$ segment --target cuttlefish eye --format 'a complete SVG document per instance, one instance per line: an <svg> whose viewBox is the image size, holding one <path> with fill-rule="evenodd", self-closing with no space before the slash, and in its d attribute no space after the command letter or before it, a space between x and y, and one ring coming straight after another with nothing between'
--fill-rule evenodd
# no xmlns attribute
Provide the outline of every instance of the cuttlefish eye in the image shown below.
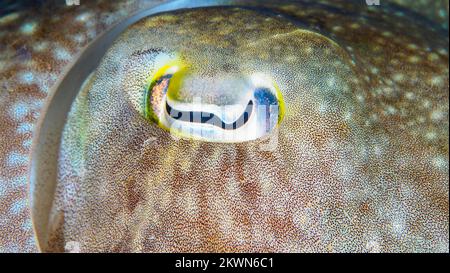
<svg viewBox="0 0 450 273"><path fill-rule="evenodd" d="M219 101L214 104L202 103L201 96L195 97L187 103L179 100L180 94L180 89L189 88L189 81L186 80L188 67L182 69L176 65L172 66L164 65L154 76L146 89L144 100L145 108L144 116L150 121L154 122L162 128L182 137L194 138L212 142L239 142L256 139L270 133L282 119L284 104L281 93L271 81L265 80L264 75L254 75L247 79L248 83L244 85L238 83L243 81L243 74L227 80L225 93L238 92L243 94L232 100L228 99L224 105L218 105ZM214 90L204 90L209 97L214 96ZM216 88L216 86L207 84L205 88ZM202 78L194 80L202 81ZM269 87L263 87L265 83Z"/></svg>

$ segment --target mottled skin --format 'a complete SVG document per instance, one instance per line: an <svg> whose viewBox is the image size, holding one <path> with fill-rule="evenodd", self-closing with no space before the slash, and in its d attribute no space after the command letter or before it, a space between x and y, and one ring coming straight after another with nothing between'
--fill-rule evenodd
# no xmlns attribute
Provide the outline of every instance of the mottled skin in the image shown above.
<svg viewBox="0 0 450 273"><path fill-rule="evenodd" d="M119 75L112 67L130 71L117 52L124 54L143 49L141 43L131 43L125 52L117 50L126 45L127 38L136 41L153 38L145 31L145 21L137 25L112 47L97 73L93 86L84 90L66 128L61 154L60 179L55 200L52 239L45 251L63 251L65 241L79 241L83 251L392 251L448 251L448 39L442 31L421 20L400 14L391 16L393 11L385 6L368 8L348 1L329 4L302 3L274 6L275 11L295 17L302 25L299 32L279 17L262 30L256 26L255 37L267 35L268 39L245 48L236 46L242 37L234 35L223 40L207 39L208 35L192 41L209 43L211 47L238 48L237 56L231 55L230 62L240 66L256 67L276 78L286 100L286 116L279 128L278 143L274 151L260 151L265 140L234 144L222 144L185 140L176 141L165 131L144 119L140 110L131 103L129 95L117 86L139 86L142 75L136 72L130 78ZM154 18L162 29L179 24L188 30L207 29L217 12L211 12L203 17L207 24L191 14ZM25 244L28 231L19 231L2 224L2 240L6 251L34 250ZM12 147L2 136L3 169L8 170L9 182L26 170L26 162L14 168L8 165ZM240 16L244 11L236 9L234 19L221 24L224 32L234 23L251 27L251 21L266 15ZM222 71L213 60L211 66L199 66L196 71L209 71L220 77ZM2 115L1 120L8 121L7 130L18 130L20 123ZM21 215L12 217L24 223L27 211L20 211ZM14 213L15 206L5 205L5 215ZM12 99L2 97L12 109L17 108ZM32 85L26 93L30 97L38 87ZM31 111L27 110L24 118L33 120ZM22 188L14 191L16 196L24 196ZM9 193L6 200L17 199ZM277 31L288 34L273 36ZM160 37L170 39L170 33ZM207 53L197 52L202 58ZM80 135L87 136L81 143Z"/></svg>
<svg viewBox="0 0 450 273"><path fill-rule="evenodd" d="M317 27L307 31L312 13L318 19L324 8L287 5L278 8L296 16L304 27L293 26L288 20L241 9L213 9L174 13L144 20L128 29L109 50L100 66L74 106L64 134L60 158L60 178L52 214L49 246L43 244L44 251L61 250L66 242L77 240L86 251L296 251L416 251L440 251L448 237L447 165L448 141L446 71L446 56L440 55L430 61L432 53L446 48L447 42L431 32L426 42L404 35L396 42L387 40L392 35L384 25L411 23L401 17L379 22L374 21L375 14L348 24L341 24L340 15L326 19L319 35ZM165 131L143 117L141 102L146 79L157 71L156 57L164 53L177 53L198 80L184 86L180 101L191 102L196 95L207 103L221 105L226 103L224 94L217 95L209 78L246 78L253 73L262 73L274 79L281 89L287 107L285 117L274 137L278 137L278 144L271 152L260 148L266 141L259 140L235 144L221 144L187 139L175 140ZM429 81L433 92L425 90L416 83ZM227 95L246 91L232 88ZM424 124L417 120L420 116L429 117ZM422 105L424 100L430 100L429 109ZM426 135L431 131L436 134L431 140ZM391 70L394 65L402 65L402 69ZM398 60L392 64L386 65L386 60ZM406 92L411 92L414 97L408 99ZM408 45L407 49L399 47L399 43ZM351 36L344 30L352 29Z"/></svg>

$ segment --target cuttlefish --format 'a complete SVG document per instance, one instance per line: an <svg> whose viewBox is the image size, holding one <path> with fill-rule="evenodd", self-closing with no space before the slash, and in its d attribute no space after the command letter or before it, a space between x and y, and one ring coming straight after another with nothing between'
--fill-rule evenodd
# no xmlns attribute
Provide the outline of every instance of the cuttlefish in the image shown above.
<svg viewBox="0 0 450 273"><path fill-rule="evenodd" d="M84 82L71 108L62 134L58 158L58 177L45 238L38 238L40 251L59 252L75 249L87 252L449 252L448 109L449 104L447 24L382 0L380 5L367 5L366 1L284 1L273 3L246 1L228 1L219 6L174 10L146 17L131 25L110 45L97 68ZM2 134L2 169L14 174L12 167L26 169L26 161L18 150L6 148L10 136ZM7 251L21 251L18 242L29 240L22 233L2 227L2 243ZM36 72L18 71L17 76L30 87L25 91L29 102L44 82L36 80ZM16 116L32 114L20 101L6 107ZM9 208L1 209L2 216L24 211L16 201ZM61 45L53 56L65 59L69 51ZM37 26L23 25L23 32L34 32ZM437 13L448 19L448 2L443 16L441 6ZM15 130L25 130L23 121ZM31 225L31 221L25 219L22 226ZM12 127L12 121L0 127Z"/></svg>

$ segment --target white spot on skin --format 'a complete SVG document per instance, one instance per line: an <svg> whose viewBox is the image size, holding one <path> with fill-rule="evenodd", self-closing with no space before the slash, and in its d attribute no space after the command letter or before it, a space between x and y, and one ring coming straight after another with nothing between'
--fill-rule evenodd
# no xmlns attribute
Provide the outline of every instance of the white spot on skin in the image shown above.
<svg viewBox="0 0 450 273"><path fill-rule="evenodd" d="M7 194L7 189L8 189L10 188L3 185L10 185L9 181L6 180L8 179L1 177L0 178L0 199L3 195Z"/></svg>
<svg viewBox="0 0 450 273"><path fill-rule="evenodd" d="M75 42L79 44L83 44L86 40L85 36L81 34L76 34L78 35L74 35L72 38Z"/></svg>
<svg viewBox="0 0 450 273"><path fill-rule="evenodd" d="M7 69L8 67L8 63L5 61L0 60L0 72L2 72L2 71Z"/></svg>
<svg viewBox="0 0 450 273"><path fill-rule="evenodd" d="M325 103L321 103L319 106L318 111L322 114L323 114L327 113L329 108L327 104Z"/></svg>
<svg viewBox="0 0 450 273"><path fill-rule="evenodd" d="M372 67L370 70L371 73L376 75L377 74L379 73L379 69L375 67Z"/></svg>
<svg viewBox="0 0 450 273"><path fill-rule="evenodd" d="M296 60L297 60L298 57L294 55L289 55L291 56L288 56L284 59L288 62L292 62Z"/></svg>
<svg viewBox="0 0 450 273"><path fill-rule="evenodd" d="M55 49L54 53L54 57L58 60L63 61L67 61L71 59L72 57L70 53L65 49L65 48L59 47Z"/></svg>
<svg viewBox="0 0 450 273"><path fill-rule="evenodd" d="M229 208L223 205L227 203L221 198L216 199L218 200L212 201L216 204L215 205L216 208L220 207L220 218L216 219L218 220L219 228L222 233L225 237L232 237L233 232L235 225L232 214ZM214 208L210 212L217 216L216 213L217 213Z"/></svg>
<svg viewBox="0 0 450 273"><path fill-rule="evenodd" d="M406 224L404 219L402 218L395 218L392 223L392 232L398 237L400 237L405 233L406 229Z"/></svg>
<svg viewBox="0 0 450 273"><path fill-rule="evenodd" d="M408 58L408 61L411 63L415 63L413 64L420 62L421 58L418 56L412 56Z"/></svg>
<svg viewBox="0 0 450 273"><path fill-rule="evenodd" d="M35 78L33 73L28 71L29 72L24 72L19 76L19 80L22 84L26 84L29 85L33 83Z"/></svg>
<svg viewBox="0 0 450 273"><path fill-rule="evenodd" d="M25 199L21 199L16 201L11 205L10 210L10 212L14 214L18 214L23 211L24 211L27 206L27 200Z"/></svg>
<svg viewBox="0 0 450 273"><path fill-rule="evenodd" d="M81 22L88 22L88 20L92 17L92 13L89 12L85 12L80 14L75 18L76 21Z"/></svg>
<svg viewBox="0 0 450 273"><path fill-rule="evenodd" d="M434 62L434 61L438 61L440 58L438 54L434 53L430 53L428 56L428 60Z"/></svg>
<svg viewBox="0 0 450 273"><path fill-rule="evenodd" d="M16 189L21 187L25 187L27 184L27 178L24 174L23 176L17 176L11 179L1 178L0 179L0 185L8 185L8 188L11 189ZM4 187L0 187L0 189L2 188ZM5 192L6 194L6 191Z"/></svg>
<svg viewBox="0 0 450 273"><path fill-rule="evenodd" d="M32 226L31 219L27 219L23 222L22 226L21 226L24 231L27 231L32 229Z"/></svg>
<svg viewBox="0 0 450 273"><path fill-rule="evenodd" d="M348 112L344 114L343 118L345 121L349 121L353 119L352 118L353 114L350 112Z"/></svg>
<svg viewBox="0 0 450 273"><path fill-rule="evenodd" d="M430 80L430 84L433 86L442 86L444 83L444 78L441 76L432 76Z"/></svg>
<svg viewBox="0 0 450 273"><path fill-rule="evenodd" d="M434 167L440 170L447 170L448 172L448 160L443 156L437 156L432 159L432 162L431 162Z"/></svg>
<svg viewBox="0 0 450 273"><path fill-rule="evenodd" d="M437 136L436 132L432 131L428 132L427 132L425 136L426 139L432 141L430 140L434 140L438 137Z"/></svg>
<svg viewBox="0 0 450 273"><path fill-rule="evenodd" d="M448 56L448 50L444 48L442 48L438 50L438 53L444 56Z"/></svg>
<svg viewBox="0 0 450 273"><path fill-rule="evenodd" d="M423 123L426 121L426 118L422 116L419 116L417 119L418 123L422 124Z"/></svg>
<svg viewBox="0 0 450 273"><path fill-rule="evenodd" d="M36 81L39 87L40 91L44 93L48 93L50 87L52 83L54 83L57 79L57 75L55 74L47 74L43 73L37 77Z"/></svg>
<svg viewBox="0 0 450 273"><path fill-rule="evenodd" d="M330 87L334 87L336 84L336 79L333 77L331 77L327 79L327 85Z"/></svg>
<svg viewBox="0 0 450 273"><path fill-rule="evenodd" d="M409 44L407 47L412 50L417 50L418 48L419 47L415 44Z"/></svg>
<svg viewBox="0 0 450 273"><path fill-rule="evenodd" d="M23 147L27 149L31 148L32 143L32 139L30 138L25 140L24 140L22 144Z"/></svg>
<svg viewBox="0 0 450 273"><path fill-rule="evenodd" d="M394 108L396 107L391 106L387 106L385 111L386 111L387 114L392 115L396 114L397 113L397 109Z"/></svg>
<svg viewBox="0 0 450 273"><path fill-rule="evenodd" d="M28 162L28 155L19 153L14 151L15 152L11 152L7 158L7 165L10 167L14 167L23 166L27 164Z"/></svg>
<svg viewBox="0 0 450 273"><path fill-rule="evenodd" d="M30 109L28 105L24 102L21 101L16 103L10 108L10 113L9 111L10 116L13 120L20 121L24 119L30 112Z"/></svg>
<svg viewBox="0 0 450 273"><path fill-rule="evenodd" d="M298 229L303 230L307 227L310 220L309 213L309 209L305 208L304 208L297 210L292 216L292 220L294 224Z"/></svg>
<svg viewBox="0 0 450 273"><path fill-rule="evenodd" d="M344 30L343 27L339 26L335 26L332 28L333 32L339 32Z"/></svg>
<svg viewBox="0 0 450 273"><path fill-rule="evenodd" d="M304 53L309 55L310 54L313 52L313 48L309 47L305 47L303 50Z"/></svg>
<svg viewBox="0 0 450 273"><path fill-rule="evenodd" d="M29 35L33 34L35 32L37 25L37 23L35 22L26 22L28 23L24 23L21 27L20 30L22 34Z"/></svg>
<svg viewBox="0 0 450 273"><path fill-rule="evenodd" d="M187 190L184 195L180 196L181 197L180 202L183 206L186 213L190 215L192 217L197 217L198 213L198 204L196 192L193 190Z"/></svg>
<svg viewBox="0 0 450 273"><path fill-rule="evenodd" d="M439 110L433 110L435 111L431 112L430 117L432 121L437 122L438 122L444 119L445 117L445 115L443 111Z"/></svg>
<svg viewBox="0 0 450 273"><path fill-rule="evenodd" d="M22 123L18 126L16 131L17 131L18 134L22 134L31 133L33 129L34 125L34 124L27 122L23 122L25 123Z"/></svg>
<svg viewBox="0 0 450 273"><path fill-rule="evenodd" d="M430 101L426 99L427 100L424 100L422 104L424 108L428 109L428 107L429 109L432 105Z"/></svg>
<svg viewBox="0 0 450 273"><path fill-rule="evenodd" d="M357 100L361 103L364 103L365 101L365 99L363 95L359 94L357 95L356 96Z"/></svg>
<svg viewBox="0 0 450 273"><path fill-rule="evenodd" d="M366 250L367 248L368 252L373 253L380 253L381 251L381 247L379 243L377 241L371 240L372 241L368 241L366 245Z"/></svg>
<svg viewBox="0 0 450 273"><path fill-rule="evenodd" d="M335 170L336 173L339 177L341 179L348 182L353 180L355 177L355 171L353 167L352 162L338 161L337 163L338 165Z"/></svg>
<svg viewBox="0 0 450 273"><path fill-rule="evenodd" d="M396 73L395 75L394 73L393 79L394 81L399 82L403 81L405 77L404 75L400 73Z"/></svg>
<svg viewBox="0 0 450 273"><path fill-rule="evenodd" d="M407 92L405 95L405 97L409 100L414 100L415 98L415 94L411 92Z"/></svg>
<svg viewBox="0 0 450 273"><path fill-rule="evenodd" d="M35 42L33 45L33 50L37 52L41 52L45 51L48 47L48 42L44 41L40 42Z"/></svg>
<svg viewBox="0 0 450 273"><path fill-rule="evenodd" d="M88 32L87 30L87 35L89 39L94 39L96 37L97 33L96 29L94 28L90 29Z"/></svg>
<svg viewBox="0 0 450 273"><path fill-rule="evenodd" d="M373 150L375 155L379 158L380 157L382 156L383 152L382 148L379 146L374 146Z"/></svg>

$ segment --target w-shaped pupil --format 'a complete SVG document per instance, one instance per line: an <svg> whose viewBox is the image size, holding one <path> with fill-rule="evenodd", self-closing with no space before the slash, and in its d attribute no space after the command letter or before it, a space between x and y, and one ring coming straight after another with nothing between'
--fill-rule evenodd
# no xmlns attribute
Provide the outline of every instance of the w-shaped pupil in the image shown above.
<svg viewBox="0 0 450 273"><path fill-rule="evenodd" d="M238 119L231 123L226 123L219 117L212 113L199 111L181 111L176 109L172 107L166 102L166 110L170 116L174 119L186 122L208 124L227 130L233 130L237 129L246 124L253 110L253 102L254 101L250 100L247 105L243 112Z"/></svg>

